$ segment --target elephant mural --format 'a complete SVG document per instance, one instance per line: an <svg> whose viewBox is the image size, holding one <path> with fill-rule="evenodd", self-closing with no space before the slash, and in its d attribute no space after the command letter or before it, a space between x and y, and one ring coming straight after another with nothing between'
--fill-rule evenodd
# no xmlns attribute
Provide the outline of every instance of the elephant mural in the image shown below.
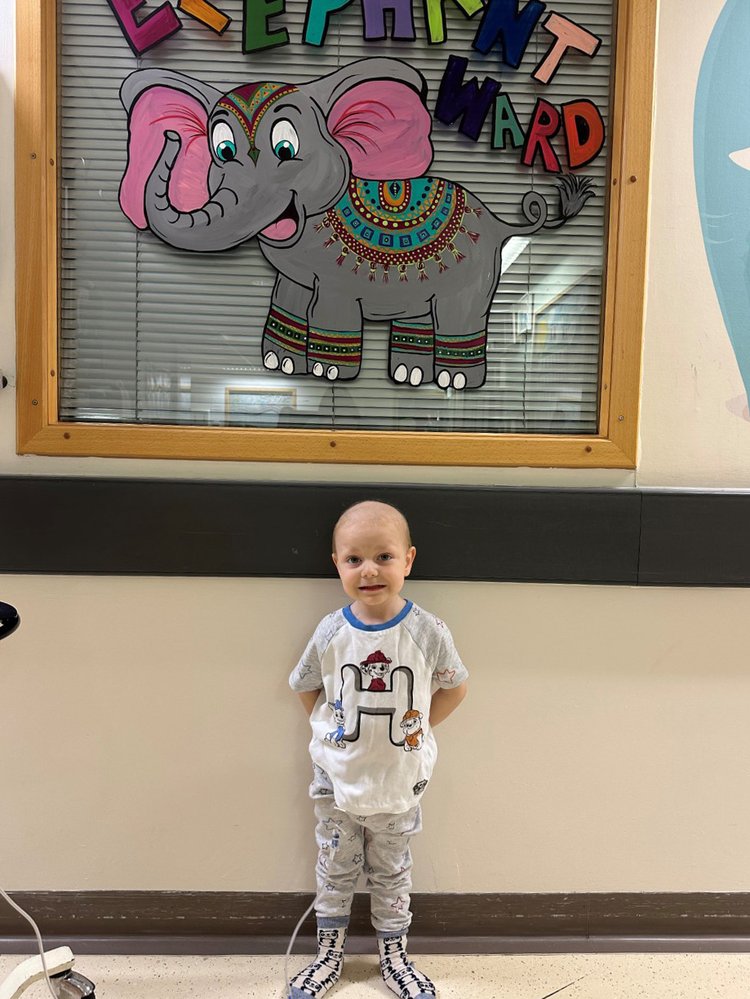
<svg viewBox="0 0 750 999"><path fill-rule="evenodd" d="M264 367L290 375L310 374L333 381L355 378L361 364L363 319L390 322L389 375L395 382L414 386L433 380L442 388L477 388L485 382L488 314L501 271L501 250L509 238L559 226L577 214L593 192L588 179L567 175L560 182L560 216L550 220L545 198L529 191L522 200L523 221L515 226L493 215L474 195L452 181L424 175L432 160L431 118L425 106L426 84L420 73L399 60L376 58L358 61L304 85L265 82L242 85L225 94L204 83L172 71L145 68L128 76L120 91L129 119L128 163L120 189L120 206L132 222L175 247L196 251L222 251L257 236L262 253L278 273L263 334L262 351Z"/></svg>
<svg viewBox="0 0 750 999"><path fill-rule="evenodd" d="M723 317L748 398L750 394L750 171L750 107L746 98L750 87L750 62L747 56L750 39L750 6L746 0L728 0L716 23L704 55L696 92L694 128L694 163L698 203L707 257ZM746 398L738 405L734 399L729 408L750 420Z"/></svg>

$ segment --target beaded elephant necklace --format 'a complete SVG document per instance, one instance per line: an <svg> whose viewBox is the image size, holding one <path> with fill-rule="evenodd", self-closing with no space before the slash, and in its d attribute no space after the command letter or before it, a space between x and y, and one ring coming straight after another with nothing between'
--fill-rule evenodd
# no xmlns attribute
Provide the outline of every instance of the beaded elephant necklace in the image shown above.
<svg viewBox="0 0 750 999"><path fill-rule="evenodd" d="M383 282L388 282L390 271L394 269L402 282L408 280L407 269L415 267L420 280L427 280L426 263L432 259L442 272L449 266L443 258L444 252L458 262L466 258L455 242L460 235L476 243L480 237L478 233L468 230L464 223L465 216L480 214L481 209L473 209L467 205L465 193L461 187L444 179L424 177L412 180L365 180L352 177L344 195L325 215L315 230L329 229L331 233L324 243L327 248L339 243L340 250L337 262L341 266L349 254L355 257L354 273L365 263L369 264L369 279L373 282L381 269Z"/></svg>

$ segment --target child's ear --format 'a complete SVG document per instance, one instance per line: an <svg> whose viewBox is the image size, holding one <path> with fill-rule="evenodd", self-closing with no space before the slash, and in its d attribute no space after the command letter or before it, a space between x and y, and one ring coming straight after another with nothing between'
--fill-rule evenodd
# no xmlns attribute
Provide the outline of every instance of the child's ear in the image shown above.
<svg viewBox="0 0 750 999"><path fill-rule="evenodd" d="M407 550L406 557L406 567L404 575L407 576L410 574L413 563L416 556L416 549L413 545Z"/></svg>

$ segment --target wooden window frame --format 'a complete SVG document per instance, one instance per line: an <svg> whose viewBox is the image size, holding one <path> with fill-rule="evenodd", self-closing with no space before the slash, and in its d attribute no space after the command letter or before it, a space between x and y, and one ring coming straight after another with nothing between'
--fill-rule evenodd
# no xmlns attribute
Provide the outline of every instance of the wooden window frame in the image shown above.
<svg viewBox="0 0 750 999"><path fill-rule="evenodd" d="M57 380L58 350L57 37L55 0L17 0L17 51L15 172L16 198L17 453L46 455L419 465L632 468L636 465L645 289L651 129L657 0L619 0L617 6L616 63L613 75L609 213L600 384L599 433L590 435L430 433L232 428L64 422L59 419Z"/></svg>

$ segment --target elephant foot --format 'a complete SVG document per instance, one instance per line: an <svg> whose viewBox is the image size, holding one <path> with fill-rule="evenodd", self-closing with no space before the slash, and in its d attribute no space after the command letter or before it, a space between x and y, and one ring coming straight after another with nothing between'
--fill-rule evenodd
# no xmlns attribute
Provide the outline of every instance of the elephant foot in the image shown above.
<svg viewBox="0 0 750 999"><path fill-rule="evenodd" d="M444 367L437 369L435 380L439 387L446 390L452 388L460 391L467 388L477 388L483 386L486 375L486 364L481 364L459 369Z"/></svg>
<svg viewBox="0 0 750 999"><path fill-rule="evenodd" d="M334 381L338 379L340 373L337 365L326 365L319 361L317 361L311 366L310 371L314 377L320 378L324 377L330 381Z"/></svg>
<svg viewBox="0 0 750 999"><path fill-rule="evenodd" d="M452 388L458 390L479 388L484 384L486 376L486 329L466 334L455 334L437 333L435 343L435 380L439 387L446 389Z"/></svg>
<svg viewBox="0 0 750 999"><path fill-rule="evenodd" d="M419 366L409 367L403 363L396 365L392 372L392 379L399 384L408 384L414 387L420 385L424 381L430 379L426 379L424 370Z"/></svg>
<svg viewBox="0 0 750 999"><path fill-rule="evenodd" d="M279 370L287 375L306 373L306 356L308 333L306 321L273 305L267 318L261 347L264 367L272 371Z"/></svg>
<svg viewBox="0 0 750 999"><path fill-rule="evenodd" d="M272 350L267 350L263 356L263 363L265 368L272 371L279 370L286 375L303 374L305 373L303 360L302 363L298 357L295 361L295 356L284 352L279 352Z"/></svg>
<svg viewBox="0 0 750 999"><path fill-rule="evenodd" d="M362 330L345 331L326 329L310 326L307 353L307 370L318 378L325 378L330 381L352 380L359 374L362 355Z"/></svg>
<svg viewBox="0 0 750 999"><path fill-rule="evenodd" d="M343 363L339 364L313 359L308 359L308 370L314 377L331 381L346 381L355 379L358 376L360 369L359 365L348 365Z"/></svg>
<svg viewBox="0 0 750 999"><path fill-rule="evenodd" d="M432 382L434 375L434 330L432 322L418 321L408 321L398 322L394 321L391 326L389 365L390 376L398 384L406 384L415 387L425 382Z"/></svg>

